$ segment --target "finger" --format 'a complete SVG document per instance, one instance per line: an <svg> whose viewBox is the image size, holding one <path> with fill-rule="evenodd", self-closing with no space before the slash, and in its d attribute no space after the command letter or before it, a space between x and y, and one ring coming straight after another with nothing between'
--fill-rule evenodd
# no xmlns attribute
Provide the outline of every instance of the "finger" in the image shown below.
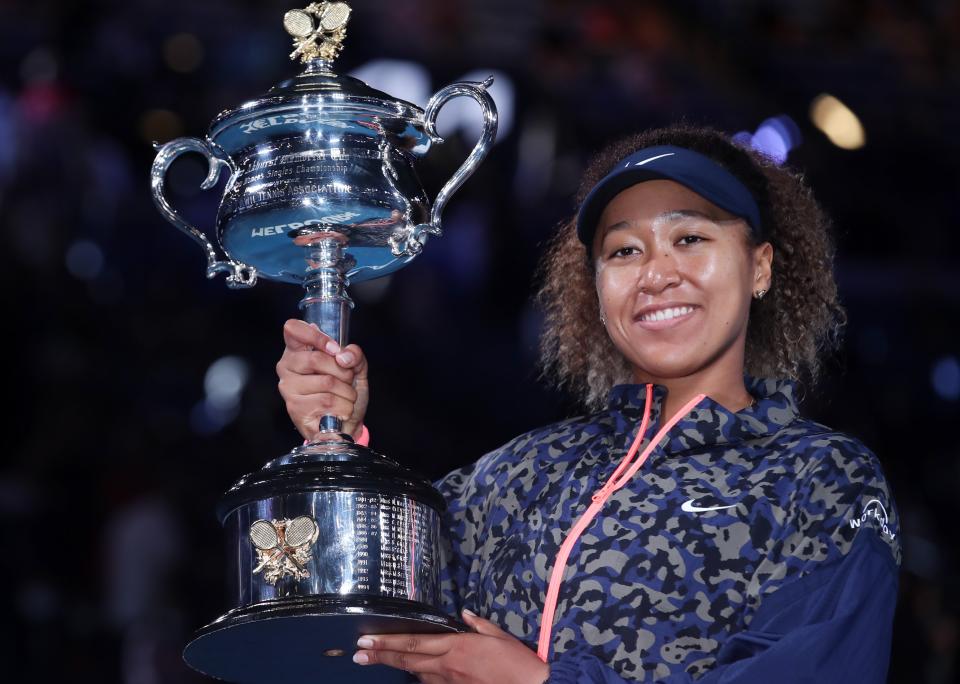
<svg viewBox="0 0 960 684"><path fill-rule="evenodd" d="M497 637L502 637L508 634L495 624L488 620L480 617L468 609L463 609L461 614L465 623L470 627L480 634Z"/></svg>
<svg viewBox="0 0 960 684"><path fill-rule="evenodd" d="M283 330L284 343L287 348L294 350L321 348L324 346L325 342L322 337L322 333L315 327L301 320L293 319L289 319L284 323Z"/></svg>
<svg viewBox="0 0 960 684"><path fill-rule="evenodd" d="M300 395L293 392L288 392L282 381L279 386L281 394L285 401L285 407L288 414L295 427L306 440L317 441L320 431L320 422L322 417L326 415L333 415L345 422L350 418L355 406L353 401L327 393L320 394Z"/></svg>
<svg viewBox="0 0 960 684"><path fill-rule="evenodd" d="M440 669L437 656L414 653L391 651L367 650L358 650L353 657L353 661L360 665L384 665L417 674L438 674Z"/></svg>
<svg viewBox="0 0 960 684"><path fill-rule="evenodd" d="M348 419L353 406L352 403L332 395L313 395L309 401L298 398L291 399L286 402L286 408L296 428L304 438L310 441L318 441L321 432L320 427L321 419L325 416L335 416L343 423Z"/></svg>
<svg viewBox="0 0 960 684"><path fill-rule="evenodd" d="M286 408L299 432L307 439L315 440L320 430L319 424L323 416L334 416L343 421L349 419L353 407L353 403L342 398L327 394L312 395L308 398L295 397L286 401Z"/></svg>
<svg viewBox="0 0 960 684"><path fill-rule="evenodd" d="M356 355L355 362L351 369L354 373L352 384L358 392L358 401L357 405L360 421L365 413L369 392L368 369L367 360L361 349L356 345L351 344L344 348L344 352ZM340 362L338 354L338 363Z"/></svg>
<svg viewBox="0 0 960 684"><path fill-rule="evenodd" d="M422 654L436 656L446 654L450 650L451 635L397 634L399 635L365 635L358 638L357 646L362 649L377 651L389 651Z"/></svg>
<svg viewBox="0 0 960 684"><path fill-rule="evenodd" d="M318 408L331 408L323 403L322 395L331 395L345 400L353 404L357 399L357 391L352 384L338 379L330 375L301 375L293 374L280 377L278 384L281 394L286 401L297 400L303 400L307 402L318 402L314 405Z"/></svg>
<svg viewBox="0 0 960 684"><path fill-rule="evenodd" d="M315 325L309 324L305 321L294 319L290 319L284 323L283 331L285 346L290 349L297 351L309 349L326 350L333 355L340 351L339 346L334 340L320 331Z"/></svg>
<svg viewBox="0 0 960 684"><path fill-rule="evenodd" d="M341 366L334 357L322 351L292 351L286 349L277 365L276 370L278 376L283 377L285 373L291 373L310 376L326 374L334 376L342 381L352 383L356 372L352 369Z"/></svg>
<svg viewBox="0 0 960 684"><path fill-rule="evenodd" d="M352 369L356 372L361 372L366 376L367 364L366 359L360 347L355 344L350 344L343 348L342 351L336 354L335 358L338 364L343 367Z"/></svg>

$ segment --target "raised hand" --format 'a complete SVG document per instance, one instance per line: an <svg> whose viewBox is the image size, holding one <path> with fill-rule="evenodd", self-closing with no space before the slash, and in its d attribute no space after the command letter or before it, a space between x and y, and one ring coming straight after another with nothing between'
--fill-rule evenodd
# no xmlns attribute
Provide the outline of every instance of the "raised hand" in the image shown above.
<svg viewBox="0 0 960 684"><path fill-rule="evenodd" d="M284 324L283 334L285 345L283 354L276 367L279 390L285 402L287 411L296 428L305 439L313 441L319 437L319 422L323 415L336 415L343 421L343 431L358 439L369 398L366 358L359 346L352 344L342 348L317 328L301 320L291 319Z"/></svg>

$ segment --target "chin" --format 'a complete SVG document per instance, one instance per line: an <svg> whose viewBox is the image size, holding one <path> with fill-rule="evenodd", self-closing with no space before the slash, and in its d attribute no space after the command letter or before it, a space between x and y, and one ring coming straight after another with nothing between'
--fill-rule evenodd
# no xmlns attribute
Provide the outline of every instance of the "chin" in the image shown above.
<svg viewBox="0 0 960 684"><path fill-rule="evenodd" d="M632 367L647 373L665 377L679 377L697 369L704 359L702 354L695 354L699 345L694 344L689 336L675 341L640 339L631 339L630 344L616 345Z"/></svg>
<svg viewBox="0 0 960 684"><path fill-rule="evenodd" d="M688 359L665 359L661 357L655 360L649 359L649 354L645 354L643 359L627 357L633 368L634 378L654 378L660 380L666 380L687 377L695 373L702 368L702 365Z"/></svg>

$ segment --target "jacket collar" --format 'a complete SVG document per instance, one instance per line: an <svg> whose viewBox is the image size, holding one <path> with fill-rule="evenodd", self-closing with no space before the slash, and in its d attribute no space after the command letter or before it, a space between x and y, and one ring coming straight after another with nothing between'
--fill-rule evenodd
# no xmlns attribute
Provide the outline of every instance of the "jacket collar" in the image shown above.
<svg viewBox="0 0 960 684"><path fill-rule="evenodd" d="M677 453L699 447L737 443L773 435L800 417L795 398L797 383L790 380L745 377L746 388L756 400L755 404L735 413L728 410L708 396L674 426L665 438L664 450L669 453ZM646 385L640 384L616 385L609 394L608 408L618 434L635 434L643 415L646 396ZM662 422L670 418L661 415L668 389L662 385L654 385L650 422L645 440L653 437Z"/></svg>

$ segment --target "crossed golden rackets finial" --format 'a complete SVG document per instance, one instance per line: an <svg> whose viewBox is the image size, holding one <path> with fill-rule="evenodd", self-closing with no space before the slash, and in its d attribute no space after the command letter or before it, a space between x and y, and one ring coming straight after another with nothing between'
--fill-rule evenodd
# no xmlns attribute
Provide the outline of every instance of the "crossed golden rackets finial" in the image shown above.
<svg viewBox="0 0 960 684"><path fill-rule="evenodd" d="M295 49L290 55L291 59L300 58L302 62L306 63L314 59L333 60L340 52L346 33L346 26L352 10L345 2L315 2L302 9L289 10L284 17L284 27L293 38Z"/></svg>

